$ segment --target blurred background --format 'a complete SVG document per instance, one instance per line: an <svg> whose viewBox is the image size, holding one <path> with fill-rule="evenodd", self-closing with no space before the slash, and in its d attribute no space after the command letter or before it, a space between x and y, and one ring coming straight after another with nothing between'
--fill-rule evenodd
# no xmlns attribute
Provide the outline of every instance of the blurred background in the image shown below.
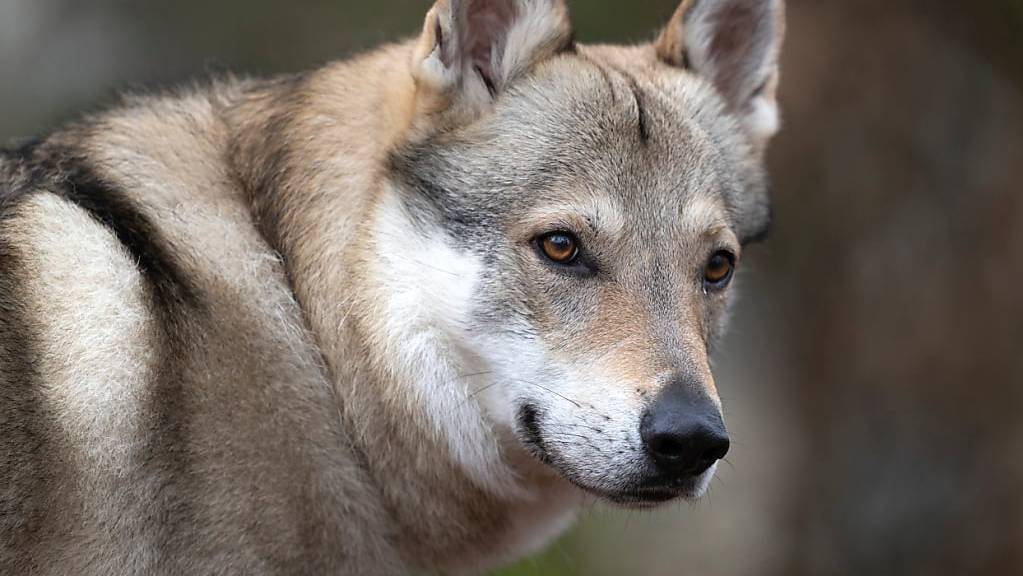
<svg viewBox="0 0 1023 576"><path fill-rule="evenodd" d="M715 362L735 445L707 499L650 515L597 509L546 554L500 574L511 575L773 576L824 575L1023 575L1023 0L789 0L789 27L781 98L787 125L770 152L778 224L774 238L747 256L733 332ZM152 90L227 70L251 75L302 70L418 31L428 0L217 0L0 0L0 143L14 143L114 101L118 91ZM647 41L675 8L676 0L575 0L571 2L580 41Z"/></svg>

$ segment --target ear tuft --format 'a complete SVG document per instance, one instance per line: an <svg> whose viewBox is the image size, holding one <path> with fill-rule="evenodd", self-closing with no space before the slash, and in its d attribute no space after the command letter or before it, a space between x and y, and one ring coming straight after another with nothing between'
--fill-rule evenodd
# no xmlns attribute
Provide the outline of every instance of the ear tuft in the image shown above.
<svg viewBox="0 0 1023 576"><path fill-rule="evenodd" d="M426 87L458 97L464 102L479 104L493 99L516 77L543 59L551 56L571 45L571 28L564 0L439 0L430 11L414 55L413 72L418 82Z"/></svg>
<svg viewBox="0 0 1023 576"><path fill-rule="evenodd" d="M688 69L705 78L718 90L731 111L741 117L751 137L760 145L778 130L778 110L775 96L779 73L779 56L784 34L784 0L684 0L670 22L657 41L656 48L659 58L666 63Z"/></svg>

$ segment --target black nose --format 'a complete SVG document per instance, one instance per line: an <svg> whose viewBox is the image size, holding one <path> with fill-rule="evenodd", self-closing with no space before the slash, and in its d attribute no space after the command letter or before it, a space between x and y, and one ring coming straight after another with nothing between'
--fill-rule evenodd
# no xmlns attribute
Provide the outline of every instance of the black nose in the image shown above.
<svg viewBox="0 0 1023 576"><path fill-rule="evenodd" d="M666 388L648 409L642 420L640 430L645 449L662 472L675 476L699 476L727 454L730 444L719 410L706 393L689 385L673 383Z"/></svg>

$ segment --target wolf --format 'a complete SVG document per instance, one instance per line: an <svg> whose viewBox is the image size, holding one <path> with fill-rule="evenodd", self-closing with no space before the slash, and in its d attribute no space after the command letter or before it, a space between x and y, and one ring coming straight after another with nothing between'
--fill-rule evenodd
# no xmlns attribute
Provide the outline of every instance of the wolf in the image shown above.
<svg viewBox="0 0 1023 576"><path fill-rule="evenodd" d="M428 12L421 35L311 72L270 79L221 78L167 94L126 97L123 103L0 155L0 573L13 575L202 574L478 574L537 550L572 524L582 504L594 499L641 510L703 494L730 445L708 357L726 322L742 250L765 235L771 216L764 156L778 125L778 60L784 32L783 0L685 0L655 41L631 46L577 44L563 0L439 0Z"/></svg>

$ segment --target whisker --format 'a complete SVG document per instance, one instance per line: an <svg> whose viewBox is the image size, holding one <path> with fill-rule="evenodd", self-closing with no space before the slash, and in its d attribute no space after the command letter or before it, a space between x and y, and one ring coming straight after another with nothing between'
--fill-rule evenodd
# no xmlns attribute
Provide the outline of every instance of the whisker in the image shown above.
<svg viewBox="0 0 1023 576"><path fill-rule="evenodd" d="M544 386L537 383L526 380L520 379L515 379L512 381L520 382L531 385L546 391L574 405L578 408L582 408L581 404L549 388Z"/></svg>
<svg viewBox="0 0 1023 576"><path fill-rule="evenodd" d="M494 381L480 388L473 391L469 395L463 403L467 403L476 398L480 394L500 384L500 381Z"/></svg>

